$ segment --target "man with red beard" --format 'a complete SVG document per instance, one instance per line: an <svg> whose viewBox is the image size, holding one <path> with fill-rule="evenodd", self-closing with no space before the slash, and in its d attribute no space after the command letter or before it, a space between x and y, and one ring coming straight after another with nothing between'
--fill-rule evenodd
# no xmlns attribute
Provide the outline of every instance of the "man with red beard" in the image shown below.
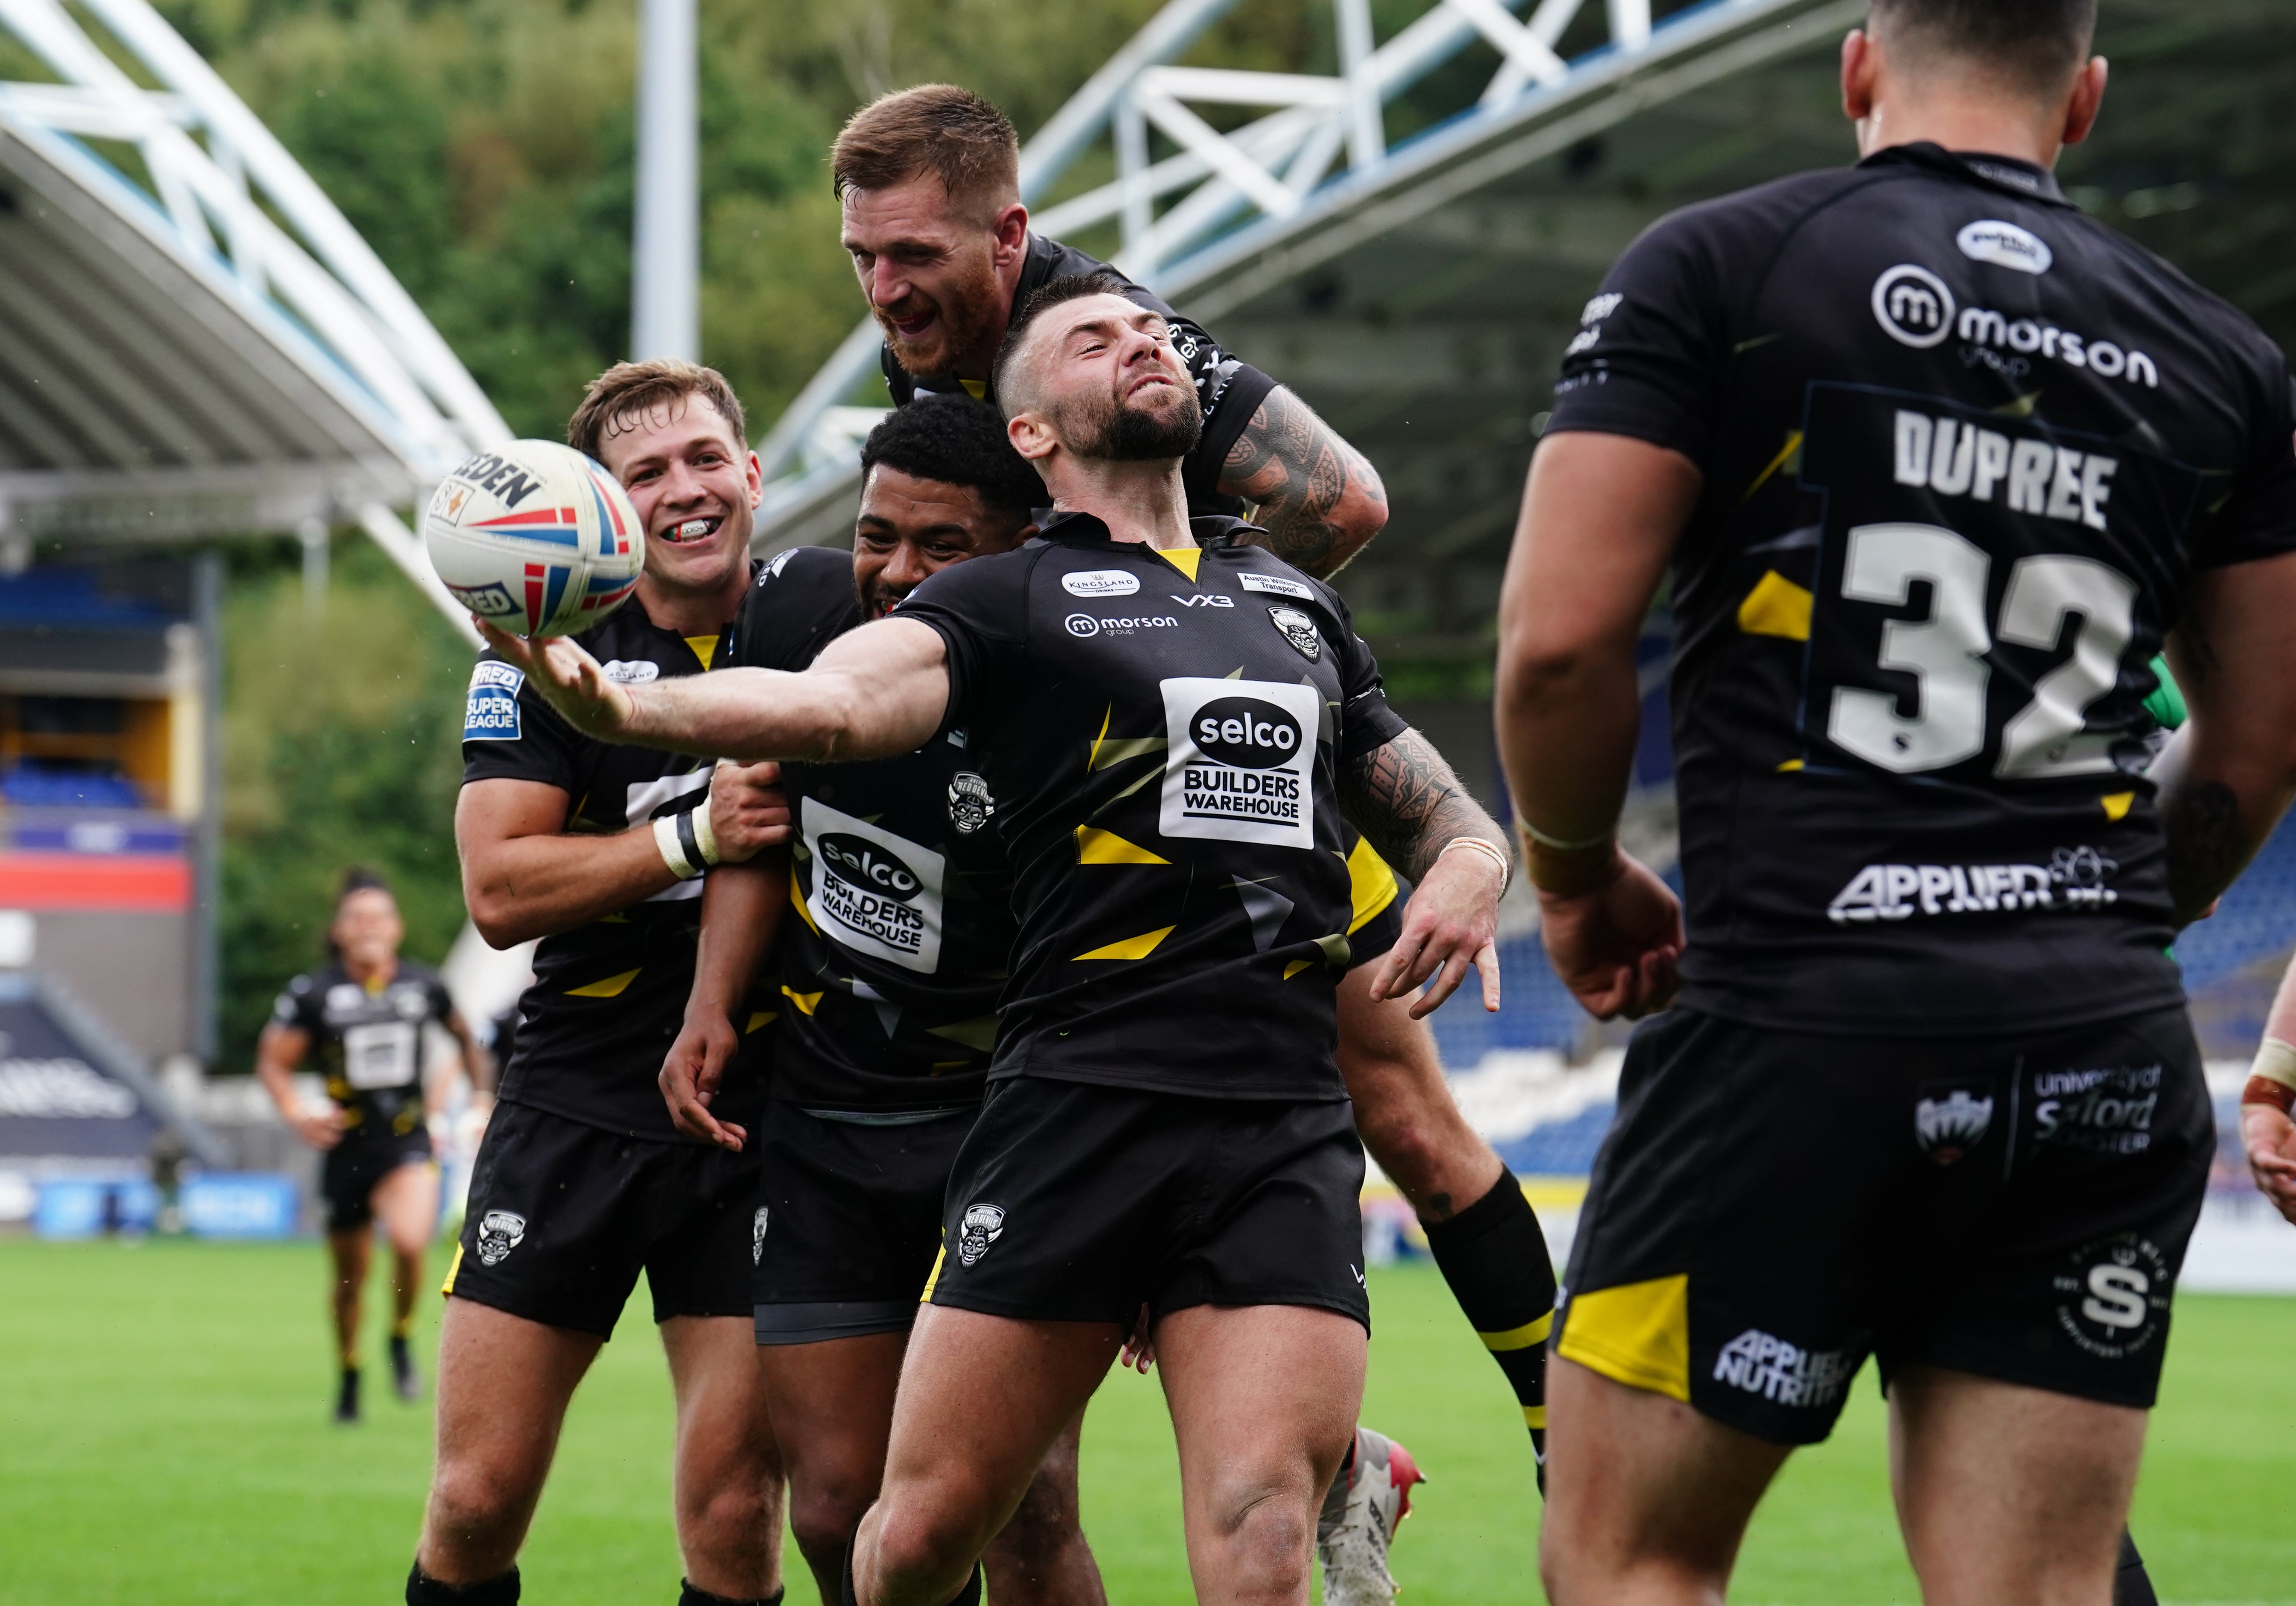
<svg viewBox="0 0 2296 1606"><path fill-rule="evenodd" d="M1019 143L1012 124L995 105L955 86L931 84L888 94L853 115L832 148L832 181L842 205L842 237L874 316L886 333L882 368L896 406L923 394L961 393L994 402L990 367L1017 307L1059 276L1112 274L1130 300L1165 317L1203 413L1203 436L1183 461L1184 483L1191 513L1236 513L1251 504L1259 543L1314 575L1330 575L1382 529L1389 513L1382 485L1370 463L1291 391L1223 349L1208 332L1094 258L1030 231L1019 185Z"/></svg>

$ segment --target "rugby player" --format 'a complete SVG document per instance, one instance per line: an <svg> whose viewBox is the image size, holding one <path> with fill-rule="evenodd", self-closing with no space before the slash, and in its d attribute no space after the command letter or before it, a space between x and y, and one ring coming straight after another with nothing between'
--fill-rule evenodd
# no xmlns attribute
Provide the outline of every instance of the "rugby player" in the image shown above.
<svg viewBox="0 0 2296 1606"><path fill-rule="evenodd" d="M570 1398L644 1270L676 1397L676 1510L687 1604L779 1600L780 1468L762 1408L749 1327L754 1175L742 1159L681 1135L665 1113L655 1079L690 989L703 868L742 860L787 831L779 795L681 755L595 742L571 729L535 694L516 666L487 655L472 679L457 827L466 904L482 935L497 946L541 937L494 1118L478 1156L442 1331L437 1464L408 1602L515 1600L516 1556L538 1500ZM738 398L716 372L676 361L619 365L593 382L569 425L569 442L603 463L626 488L646 530L645 569L629 602L581 637L619 684L700 676L714 660L750 583L750 518L761 488ZM730 1069L722 1095L728 1115L747 1113L762 1094L755 1039Z"/></svg>
<svg viewBox="0 0 2296 1606"><path fill-rule="evenodd" d="M882 1495L857 1536L844 1594L875 1606L977 1598L976 1562L1146 1307L1179 1443L1192 1569L1204 1596L1305 1602L1314 1518L1352 1439L1367 1326L1356 1197L1364 1164L1331 1048L1353 907L1339 810L1418 882L1398 938L1370 987L1381 1000L1432 983L1408 1008L1423 1017L1476 965L1496 1008L1495 908L1507 870L1498 834L1427 744L1386 709L1374 665L1333 593L1270 555L1186 520L1180 460L1201 433L1201 407L1164 319L1099 275L1048 283L1017 315L995 373L1013 444L1038 467L1058 511L1036 544L944 569L882 619L849 634L801 676L735 669L712 685L616 686L573 644L498 639L578 725L622 737L761 757L845 760L902 752L960 732L997 807L1015 870L1019 929L982 1116L958 1151L946 1200L942 1254L907 1351Z"/></svg>
<svg viewBox="0 0 2296 1606"><path fill-rule="evenodd" d="M1890 1397L1894 1487L1906 1545L1928 1601L2104 1601L2162 1359L2171 1296L2212 1153L2210 1109L2169 939L2210 905L2273 827L2296 783L2296 459L2284 358L2243 315L2070 206L2051 168L2097 116L2106 65L2090 55L2092 0L1879 0L1842 46L1841 86L1864 160L1689 208L1635 243L1587 308L1533 465L1501 610L1499 733L1556 971L1596 1015L1667 1013L1638 1028L1571 1257L1550 1381L1554 1494L1542 1533L1542 1570L1557 1602L1719 1599L1749 1514L1792 1446L1824 1438L1862 1361L1876 1355ZM1677 629L1672 701L1689 924L1665 886L1615 845L1636 717L1633 642L1669 569ZM2150 661L2166 640L2190 722L2148 776Z"/></svg>
<svg viewBox="0 0 2296 1606"><path fill-rule="evenodd" d="M1128 299L1163 315L1197 390L1205 429L1182 463L1192 512L1232 512L1249 502L1256 527L1244 534L1318 579L1328 579L1380 531L1387 516L1384 491L1372 466L1292 392L1224 350L1210 333L1086 254L1032 233L1019 189L1019 142L1010 121L993 105L960 87L929 84L885 95L852 117L830 153L833 182L842 204L842 236L873 315L886 332L881 366L897 407L923 394L963 394L994 402L992 361L1015 307L1056 275L1111 273ZM1409 1002L1372 1000L1366 968L1341 987L1340 1058L1366 1146L1419 1215L1439 1267L1508 1381L1540 1456L1544 1436L1544 1367L1554 1282L1544 1237L1517 1182L1457 1112L1428 1031L1408 1017ZM1369 849L1354 858L1362 915L1395 893L1390 869ZM1390 1532L1401 1497L1374 1484L1356 1484L1352 1498L1379 1500Z"/></svg>
<svg viewBox="0 0 2296 1606"><path fill-rule="evenodd" d="M408 1340L426 1247L439 1225L439 1183L426 1118L457 1066L443 1062L426 1088L423 1073L423 1027L435 1020L455 1037L479 1100L490 1097L493 1063L459 1014L435 971L399 958L405 927L387 882L369 871L352 869L342 878L327 937L332 962L290 981L258 1042L256 1072L290 1128L323 1155L322 1192L328 1203L327 1237L333 1271L332 1306L341 1368L334 1420L355 1423L360 1417L360 1328L374 1224L380 1219L394 1256L393 1307L389 1349L397 1396L411 1402L421 1391ZM296 1098L291 1075L315 1046L332 1107L319 1112L304 1110Z"/></svg>
<svg viewBox="0 0 2296 1606"><path fill-rule="evenodd" d="M2243 1145L2256 1184L2287 1220L2296 1224L2296 1122L2292 1122L2292 1110L2296 1110L2296 962L2279 985L2267 1018L2265 1033L2243 1090L2240 1116Z"/></svg>
<svg viewBox="0 0 2296 1606"><path fill-rule="evenodd" d="M1311 574L1334 572L1378 532L1388 518L1384 489L1370 463L1293 393L1222 348L1208 332L1091 256L1032 233L1019 187L1019 142L1012 124L995 105L955 86L930 84L888 94L853 114L831 151L832 182L842 208L841 236L873 315L885 332L881 367L897 407L922 393L960 393L995 402L992 364L1018 307L1056 276L1111 273L1129 299L1165 317L1205 415L1202 437L1184 458L1184 479L1192 512L1233 513L1251 504L1260 542Z"/></svg>

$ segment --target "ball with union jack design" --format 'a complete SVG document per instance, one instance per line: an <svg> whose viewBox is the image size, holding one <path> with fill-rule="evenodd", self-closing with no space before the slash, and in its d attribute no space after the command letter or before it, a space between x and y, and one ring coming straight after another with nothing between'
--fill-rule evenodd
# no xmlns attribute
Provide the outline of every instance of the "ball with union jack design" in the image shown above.
<svg viewBox="0 0 2296 1606"><path fill-rule="evenodd" d="M521 636L541 637L579 633L603 619L630 595L643 569L644 531L627 495L608 470L581 452L551 440L522 439L477 455L444 477L425 509L422 533L429 559L447 591L481 619Z"/></svg>

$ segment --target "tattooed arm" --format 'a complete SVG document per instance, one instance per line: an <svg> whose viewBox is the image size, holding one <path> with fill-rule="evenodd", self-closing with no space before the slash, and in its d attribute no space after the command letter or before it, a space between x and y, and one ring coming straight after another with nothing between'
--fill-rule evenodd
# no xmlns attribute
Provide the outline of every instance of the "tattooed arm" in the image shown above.
<svg viewBox="0 0 2296 1606"><path fill-rule="evenodd" d="M1369 987L1374 1001L1398 996L1435 979L1409 1012L1421 1019L1450 996L1472 963L1480 973L1484 1007L1496 1012L1500 997L1495 938L1497 899L1505 886L1505 839L1499 827L1473 802L1439 753L1416 731L1406 729L1388 742L1341 765L1338 791L1342 812L1384 859L1417 884L1404 914L1402 934L1382 961ZM1485 846L1444 851L1464 837Z"/></svg>
<svg viewBox="0 0 2296 1606"><path fill-rule="evenodd" d="M2296 553L2196 574L2187 594L2185 617L2169 640L2169 659L2189 709L2189 719L2154 767L2160 815L2166 832L2170 889L2180 926L2203 915L2267 839L2296 791L2296 635L2288 626L2296 616Z"/></svg>
<svg viewBox="0 0 2296 1606"><path fill-rule="evenodd" d="M1217 488L1256 504L1254 521L1264 533L1259 540L1287 562L1321 579L1337 572L1384 527L1389 512L1382 483L1368 461L1319 418L1296 394L1280 385L1267 393L1227 454Z"/></svg>

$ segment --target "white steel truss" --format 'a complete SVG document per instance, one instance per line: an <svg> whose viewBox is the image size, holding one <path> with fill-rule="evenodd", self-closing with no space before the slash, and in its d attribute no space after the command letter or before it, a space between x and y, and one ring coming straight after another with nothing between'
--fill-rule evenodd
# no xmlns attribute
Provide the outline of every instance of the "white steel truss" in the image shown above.
<svg viewBox="0 0 2296 1606"><path fill-rule="evenodd" d="M1374 41L1368 0L1332 0L1338 73L1245 71L1173 64L1239 0L1172 0L1028 142L1021 157L1022 198L1033 202L1105 135L1113 149L1115 177L1036 214L1031 228L1054 238L1115 222L1123 242L1115 264L1135 280L1174 299L1272 258L1259 279L1301 271L1300 242L1337 228L1359 237L1367 213L1380 230L1399 220L1376 203L1417 186L1448 198L1460 185L1431 184L1433 174L1480 152L1469 187L1546 155L1668 94L1806 44L1823 25L1863 15L1863 0L1712 0L1653 23L1650 0L1602 0L1606 43L1568 61L1556 48L1590 0L1439 0L1384 42ZM775 545L816 537L853 479L852 439L869 410L838 406L875 370L881 341L873 321L863 320L758 445L770 482L759 525ZM1501 64L1474 98L1434 128L1393 148L1386 141L1386 106L1476 42L1496 49ZM1195 109L1246 106L1261 114L1222 132ZM1177 149L1152 161L1151 128ZM1511 134L1543 128L1550 137L1508 140Z"/></svg>

